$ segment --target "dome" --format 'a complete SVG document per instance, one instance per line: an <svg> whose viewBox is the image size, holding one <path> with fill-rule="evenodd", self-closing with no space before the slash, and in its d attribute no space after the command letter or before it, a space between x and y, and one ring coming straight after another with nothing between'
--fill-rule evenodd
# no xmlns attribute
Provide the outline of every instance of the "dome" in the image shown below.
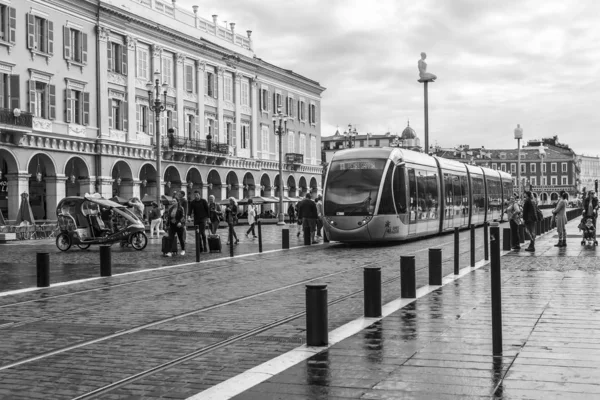
<svg viewBox="0 0 600 400"><path fill-rule="evenodd" d="M416 137L416 132L410 127L409 123L407 123L407 127L403 130L401 137L401 139L415 139Z"/></svg>

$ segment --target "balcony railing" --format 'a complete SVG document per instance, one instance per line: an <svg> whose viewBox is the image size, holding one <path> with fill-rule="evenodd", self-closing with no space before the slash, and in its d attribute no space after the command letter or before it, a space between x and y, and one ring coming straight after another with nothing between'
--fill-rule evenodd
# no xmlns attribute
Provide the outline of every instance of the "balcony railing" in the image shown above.
<svg viewBox="0 0 600 400"><path fill-rule="evenodd" d="M209 152L229 155L229 145L220 143L210 140L210 150L209 148L207 140L194 139L190 139L183 137L176 136L170 137L166 136L162 136L161 142L163 150L173 149L174 150L185 150L185 149L197 151Z"/></svg>
<svg viewBox="0 0 600 400"><path fill-rule="evenodd" d="M291 153L286 153L285 160L286 164L303 164L304 162L304 156L303 154Z"/></svg>
<svg viewBox="0 0 600 400"><path fill-rule="evenodd" d="M19 117L14 116L14 111L10 109L0 108L0 124L8 125L12 125L16 127L23 127L32 128L33 122L33 115L29 113L25 112L20 113Z"/></svg>

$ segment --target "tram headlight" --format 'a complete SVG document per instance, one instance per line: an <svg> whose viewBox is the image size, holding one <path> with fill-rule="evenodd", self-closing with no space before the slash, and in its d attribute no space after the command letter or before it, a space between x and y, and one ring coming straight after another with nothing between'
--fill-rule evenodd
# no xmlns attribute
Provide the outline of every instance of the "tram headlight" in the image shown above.
<svg viewBox="0 0 600 400"><path fill-rule="evenodd" d="M330 225L332 226L336 226L338 224L330 218L329 217L325 217L326 222Z"/></svg>
<svg viewBox="0 0 600 400"><path fill-rule="evenodd" d="M362 226L365 225L372 220L373 217L371 216L366 216L359 223L358 221L358 226Z"/></svg>

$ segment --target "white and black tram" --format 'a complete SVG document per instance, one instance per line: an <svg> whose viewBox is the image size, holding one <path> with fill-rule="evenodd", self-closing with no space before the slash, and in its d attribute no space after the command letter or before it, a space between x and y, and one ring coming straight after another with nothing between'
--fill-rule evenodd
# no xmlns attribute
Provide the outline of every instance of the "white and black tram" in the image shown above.
<svg viewBox="0 0 600 400"><path fill-rule="evenodd" d="M356 148L336 152L330 162L324 187L324 227L331 240L344 242L395 241L453 230L457 227L466 228L472 224L480 225L487 221L500 220L509 196L513 193L512 178L507 173L399 148Z"/></svg>

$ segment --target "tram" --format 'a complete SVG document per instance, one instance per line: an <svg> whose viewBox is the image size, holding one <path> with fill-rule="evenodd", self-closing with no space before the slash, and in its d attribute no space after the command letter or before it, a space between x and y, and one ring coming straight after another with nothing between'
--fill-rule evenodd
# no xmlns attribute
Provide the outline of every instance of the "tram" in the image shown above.
<svg viewBox="0 0 600 400"><path fill-rule="evenodd" d="M512 176L504 172L399 148L357 148L335 152L326 175L324 190L324 228L330 240L345 242L369 242L400 241L416 237L427 236L483 223L487 221L501 220L506 205L513 192Z"/></svg>

